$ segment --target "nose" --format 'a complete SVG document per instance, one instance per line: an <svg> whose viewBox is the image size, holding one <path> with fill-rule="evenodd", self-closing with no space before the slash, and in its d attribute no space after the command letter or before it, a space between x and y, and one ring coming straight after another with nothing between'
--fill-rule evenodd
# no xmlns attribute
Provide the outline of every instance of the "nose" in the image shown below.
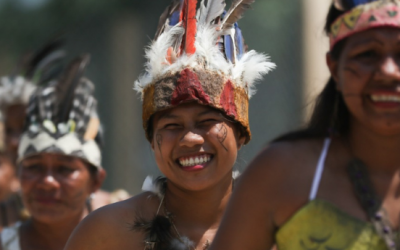
<svg viewBox="0 0 400 250"><path fill-rule="evenodd" d="M52 171L48 171L46 172L45 172L40 181L40 184L42 188L47 189L52 189L57 188L59 187L59 183L57 179L55 177Z"/></svg>
<svg viewBox="0 0 400 250"><path fill-rule="evenodd" d="M193 131L189 130L183 136L180 141L180 146L193 147L197 145L200 145L204 143L204 137L200 134Z"/></svg>
<svg viewBox="0 0 400 250"><path fill-rule="evenodd" d="M379 72L380 74L379 75L382 80L389 81L400 81L400 70L399 63L391 56L389 56L385 58L380 66Z"/></svg>

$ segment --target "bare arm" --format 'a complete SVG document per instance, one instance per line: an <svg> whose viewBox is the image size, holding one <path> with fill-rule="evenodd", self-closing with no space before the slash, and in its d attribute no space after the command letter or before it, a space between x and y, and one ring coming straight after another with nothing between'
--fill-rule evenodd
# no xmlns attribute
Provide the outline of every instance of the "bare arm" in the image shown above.
<svg viewBox="0 0 400 250"><path fill-rule="evenodd" d="M285 144L274 145L262 152L254 160L248 167L242 176L234 191L231 199L218 232L210 250L241 250L245 249L260 250L271 249L275 243L275 234L278 228L301 206L307 201L308 186L302 184L309 182L307 170L296 168L302 164L308 164L305 160L298 156L305 152L296 153L299 145Z"/></svg>

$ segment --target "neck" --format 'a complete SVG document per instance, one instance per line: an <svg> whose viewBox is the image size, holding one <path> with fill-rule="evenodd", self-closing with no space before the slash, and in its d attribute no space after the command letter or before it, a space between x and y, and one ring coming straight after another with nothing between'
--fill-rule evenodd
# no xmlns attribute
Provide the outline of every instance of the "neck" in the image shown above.
<svg viewBox="0 0 400 250"><path fill-rule="evenodd" d="M231 173L216 185L205 190L197 191L184 190L180 188L172 183L168 182L168 187L166 193L165 202L167 210L175 216L174 220L178 221L180 225L195 225L199 228L214 229L218 228L220 222L228 201L232 192L232 176Z"/></svg>
<svg viewBox="0 0 400 250"><path fill-rule="evenodd" d="M63 249L66 244L68 239L72 232L82 219L82 218L88 214L85 208L84 210L80 215L73 218L69 218L63 221L59 221L55 223L43 223L38 221L33 218L25 223L26 225L26 233L32 236L33 239L37 242L43 247L46 247L46 249Z"/></svg>
<svg viewBox="0 0 400 250"><path fill-rule="evenodd" d="M349 135L349 142L352 153L366 163L368 167L371 171L382 172L388 172L392 173L399 170L400 166L400 134L387 136L381 135L361 125L356 122L352 122L351 129Z"/></svg>

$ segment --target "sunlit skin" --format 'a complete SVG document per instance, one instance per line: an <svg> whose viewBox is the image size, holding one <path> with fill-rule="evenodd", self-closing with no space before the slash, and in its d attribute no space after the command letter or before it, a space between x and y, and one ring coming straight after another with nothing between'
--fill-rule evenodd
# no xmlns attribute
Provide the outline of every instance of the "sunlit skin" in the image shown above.
<svg viewBox="0 0 400 250"><path fill-rule="evenodd" d="M373 185L377 194L383 201L383 207L387 210L389 219L395 230L399 229L400 213L400 198L397 193L400 188L400 106L398 101L393 101L400 96L400 30L391 28L377 28L353 35L348 38L338 60L334 60L328 52L327 58L328 66L350 112L350 135L334 138L325 163L325 168L316 198L327 201L354 218L367 222L369 218L355 196L353 186L346 171L346 166L353 157L359 158L366 164ZM320 155L324 138L274 143L260 153L247 168L233 194L232 198L211 250L270 249L275 243L275 233L295 214L307 203L318 159Z"/></svg>
<svg viewBox="0 0 400 250"><path fill-rule="evenodd" d="M192 105L186 105L157 114L154 119L154 137L152 141L152 146L158 167L171 182L183 189L196 191L197 190L203 190L213 186L225 179L231 180L232 167L236 160L238 147L233 124L226 119L220 112L202 105L190 104ZM191 171L185 170L179 163L179 159L207 155L211 157L211 161L206 164L203 169ZM219 141L226 132L226 137L222 143Z"/></svg>
<svg viewBox="0 0 400 250"><path fill-rule="evenodd" d="M86 202L91 193L95 192L101 185L105 174L101 171L91 173L88 165L78 158L59 154L45 153L41 154L29 157L23 160L20 165L20 173L21 193L23 201L31 217L28 221L23 223L20 230L21 244L22 249L63 249L64 246L70 234L82 218L87 215L88 211Z"/></svg>
<svg viewBox="0 0 400 250"><path fill-rule="evenodd" d="M400 35L396 29L388 28L383 29L371 30L360 34L350 39L338 62L331 60L328 56L328 61L333 72L333 75L339 84L337 86L338 90L343 94L345 101L355 120L363 126L378 133L389 136L398 134L400 130L400 102L375 102L371 100L371 95L392 95L400 98L400 73L399 69L400 61Z"/></svg>
<svg viewBox="0 0 400 250"><path fill-rule="evenodd" d="M205 244L213 239L232 191L232 168L236 160L238 151L246 139L241 136L236 126L219 112L209 107L196 104L185 104L155 115L153 121L153 137L151 143L158 167L168 179L164 207L170 212L174 214L174 222L180 234L186 236L195 243L197 249L202 249ZM128 200L102 208L94 212L85 219L74 232L65 249L71 250L106 249L144 249L144 235L140 232L128 230L127 223L131 224L136 220L138 215L149 220L153 218L160 204L160 200L149 193L143 193ZM210 156L210 161L192 166L182 166L181 161L195 157ZM161 215L166 212L161 208ZM100 240L107 236L107 241Z"/></svg>
<svg viewBox="0 0 400 250"><path fill-rule="evenodd" d="M21 136L24 131L24 126L26 115L26 105L20 104L14 104L16 105L11 105L6 108L4 116L5 118L5 122L4 126L5 132L5 142L6 150L8 154L11 158L13 162L16 162L17 156L18 147Z"/></svg>

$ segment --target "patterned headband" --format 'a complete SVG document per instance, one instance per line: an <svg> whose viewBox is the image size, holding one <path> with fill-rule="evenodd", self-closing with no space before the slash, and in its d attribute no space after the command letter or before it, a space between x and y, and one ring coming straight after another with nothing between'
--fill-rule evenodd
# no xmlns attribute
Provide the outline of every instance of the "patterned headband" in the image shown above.
<svg viewBox="0 0 400 250"><path fill-rule="evenodd" d="M374 28L383 27L389 27L400 28L400 0L378 0L380 1L369 2L365 4L358 5L338 18L331 26L331 31L329 35L330 39L330 47L331 49L340 41L354 34Z"/></svg>

